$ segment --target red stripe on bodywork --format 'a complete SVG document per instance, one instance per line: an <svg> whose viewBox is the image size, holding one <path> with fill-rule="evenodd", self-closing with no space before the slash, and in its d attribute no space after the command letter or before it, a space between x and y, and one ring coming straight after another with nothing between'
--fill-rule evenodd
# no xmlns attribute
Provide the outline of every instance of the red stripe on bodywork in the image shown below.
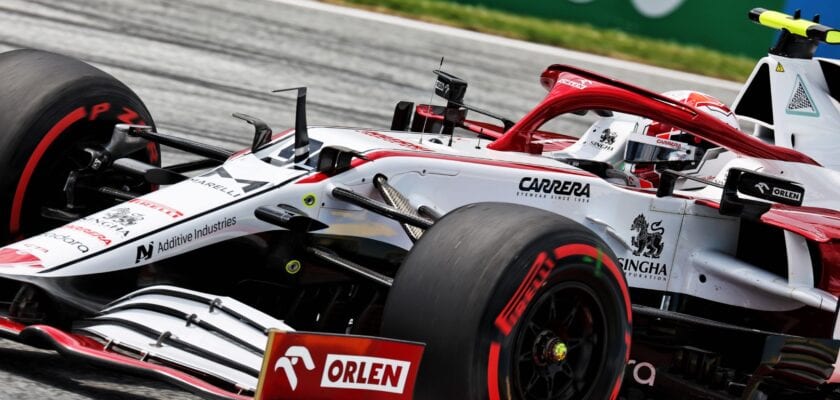
<svg viewBox="0 0 840 400"><path fill-rule="evenodd" d="M52 339L60 353L84 358L88 361L95 359L107 363L120 365L152 371L168 380L178 382L216 396L241 400L250 399L249 397L241 396L217 387L184 372L161 365L141 361L112 352L106 350L102 344L92 338L81 335L72 335L55 328L44 325L37 325L27 326L11 320L6 317L0 317L0 331L16 336L25 330L36 330Z"/></svg>
<svg viewBox="0 0 840 400"><path fill-rule="evenodd" d="M319 172L314 174L306 176L294 183L298 184L317 183L325 180L332 176L322 172ZM373 159L371 157L367 160L356 158L351 161L350 169L355 168Z"/></svg>
<svg viewBox="0 0 840 400"><path fill-rule="evenodd" d="M821 243L826 243L840 238L840 212L829 209L813 207L791 206L780 204L772 204L771 209L761 215L760 220L764 224L777 227L800 235L810 240ZM704 199L696 199L695 203L715 209L720 209L720 202Z"/></svg>
<svg viewBox="0 0 840 400"><path fill-rule="evenodd" d="M779 204L773 204L770 210L761 215L760 219L763 223L781 228L798 234L806 238L817 242L824 243L833 240L840 239L840 212L834 210L814 207L798 207Z"/></svg>
<svg viewBox="0 0 840 400"><path fill-rule="evenodd" d="M26 190L34 172L42 157L56 139L70 126L81 119L86 117L87 113L84 107L80 107L71 112L56 123L41 140L33 152L23 170L15 192L11 210L9 229L12 236L16 236L19 232L20 228L20 218Z"/></svg>
<svg viewBox="0 0 840 400"><path fill-rule="evenodd" d="M283 138L293 131L293 129L287 129L281 132L273 134L269 143L275 142L279 139ZM249 147L238 151L231 155L228 160L231 160L252 152L252 149Z"/></svg>
<svg viewBox="0 0 840 400"><path fill-rule="evenodd" d="M840 296L840 267L840 242L836 241L832 241L819 244L819 250L821 257L822 272L819 281L819 288L828 292L836 296Z"/></svg>
<svg viewBox="0 0 840 400"><path fill-rule="evenodd" d="M751 157L819 165L813 158L792 149L771 145L728 125L714 117L691 106L641 88L574 67L563 65L552 65L542 73L543 81L549 84L549 94L533 109L502 136L487 147L493 150L527 152L539 150L539 146L532 146L533 133L547 121L559 115L575 111L605 109L650 118L658 122L674 126L742 155Z"/></svg>
<svg viewBox="0 0 840 400"><path fill-rule="evenodd" d="M214 396L241 400L252 399L219 388L184 372L161 365L142 361L131 358L105 350L102 344L88 337L80 335L71 335L52 327L43 325L34 325L25 328L39 331L53 340L60 353L71 356L81 357L88 360L93 359L101 362L151 371L167 379L205 392Z"/></svg>
<svg viewBox="0 0 840 400"><path fill-rule="evenodd" d="M505 133L504 127L487 122L465 119L462 123L461 127L472 132L490 138L494 140L502 137ZM550 144L545 144L544 151L558 151L566 148L579 139L574 136L566 135L553 132L543 131L536 131L533 137L537 140L566 140L571 142L562 142ZM428 105L421 104L416 107L416 113L428 119L440 122L444 121L443 115L434 113L430 110Z"/></svg>
<svg viewBox="0 0 840 400"><path fill-rule="evenodd" d="M716 201L705 199L697 199L696 198L695 203L701 205L715 209L719 209L720 207L720 203Z"/></svg>
<svg viewBox="0 0 840 400"><path fill-rule="evenodd" d="M507 161L494 160L423 152L416 152L392 150L381 150L365 154L366 160L358 159L354 159L351 164L351 169L356 167L366 162L391 157L408 157L425 158L491 166L545 172L562 173L579 176L596 177L596 176L586 171L566 168L560 168ZM331 176L320 172L315 174L307 176L296 182L297 184L321 182Z"/></svg>
<svg viewBox="0 0 840 400"><path fill-rule="evenodd" d="M19 334L26 326L17 322L13 321L6 317L0 317L0 330L8 334L15 335Z"/></svg>

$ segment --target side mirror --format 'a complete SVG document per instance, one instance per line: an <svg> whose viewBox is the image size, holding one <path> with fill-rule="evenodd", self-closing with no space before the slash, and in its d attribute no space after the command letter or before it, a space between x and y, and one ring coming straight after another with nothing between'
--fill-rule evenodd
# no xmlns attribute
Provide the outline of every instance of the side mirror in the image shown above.
<svg viewBox="0 0 840 400"><path fill-rule="evenodd" d="M738 169L733 169L728 172L725 188L733 192L739 192L746 195L778 203L794 206L802 206L805 190L800 184L773 176L746 170Z"/></svg>
<svg viewBox="0 0 840 400"><path fill-rule="evenodd" d="M795 206L801 206L804 199L805 189L800 184L773 176L737 168L733 168L729 171L724 185L722 198L720 204L720 213L724 215L734 215L757 219L765 212L771 208L771 204L766 202L742 198L738 196L739 192L745 195L772 202Z"/></svg>
<svg viewBox="0 0 840 400"><path fill-rule="evenodd" d="M330 175L342 172L350 168L352 164L352 158L359 158L367 161L367 158L362 154L345 147L337 146L329 146L322 148L319 154L317 165L317 170Z"/></svg>
<svg viewBox="0 0 840 400"><path fill-rule="evenodd" d="M233 113L232 116L242 120L254 126L255 132L251 148L252 152L256 152L262 146L271 141L272 131L266 123L258 118L242 113Z"/></svg>

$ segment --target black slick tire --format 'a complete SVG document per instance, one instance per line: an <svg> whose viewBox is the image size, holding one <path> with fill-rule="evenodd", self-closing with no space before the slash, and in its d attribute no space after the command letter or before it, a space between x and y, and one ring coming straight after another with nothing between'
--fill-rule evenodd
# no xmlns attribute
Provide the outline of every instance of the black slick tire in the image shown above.
<svg viewBox="0 0 840 400"><path fill-rule="evenodd" d="M64 201L62 189L72 165L71 159L84 143L106 144L116 123L155 125L145 106L134 92L110 75L81 61L69 57L37 50L23 49L0 54L0 164L4 169L0 177L0 244L41 232L59 224L41 217L41 208L51 204L60 205ZM131 156L153 164L159 164L159 148L151 144L144 153Z"/></svg>
<svg viewBox="0 0 840 400"><path fill-rule="evenodd" d="M616 257L600 238L578 223L552 213L525 206L495 203L480 203L455 210L441 219L419 239L399 270L384 309L382 336L427 343L415 389L415 400L444 399L476 400L491 399L616 399L629 354L631 325L631 309L628 289Z"/></svg>

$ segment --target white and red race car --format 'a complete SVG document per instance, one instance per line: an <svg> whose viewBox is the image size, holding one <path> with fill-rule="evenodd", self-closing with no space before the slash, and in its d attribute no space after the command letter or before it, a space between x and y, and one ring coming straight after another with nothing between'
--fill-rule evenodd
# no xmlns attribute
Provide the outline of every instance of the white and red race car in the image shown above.
<svg viewBox="0 0 840 400"><path fill-rule="evenodd" d="M257 118L236 114L256 128L252 147L236 152L157 133L150 115L135 94L112 77L82 62L50 53L22 49L0 55L0 159L5 167L0 183L0 238L6 245L0 251L0 336L59 351L68 357L159 377L211 398L368 399L534 399L695 398L700 399L837 398L840 276L840 184L831 137L839 126L840 75L836 61L811 59L818 40L836 43L838 30L756 9L759 22L787 29L775 50L759 64L734 109L758 124L751 136L684 102L562 64L548 67L539 79L549 93L530 113L515 122L463 104L466 82L440 71L435 92L448 101L444 107L398 103L390 130L309 127L306 123L306 89L297 87L296 127L276 134ZM621 138L605 129L579 139L544 130L553 120L591 110L619 132L633 117L660 122L721 148L698 156L692 145L633 132ZM638 179L615 180L629 173L597 155L574 159L575 144L596 138L611 155L620 147L643 148L660 179L656 187L644 188ZM200 155L199 161L160 168L159 144ZM690 172L724 153L732 155L712 177ZM466 119L468 111L500 119L501 125ZM455 128L478 135L454 135Z"/></svg>

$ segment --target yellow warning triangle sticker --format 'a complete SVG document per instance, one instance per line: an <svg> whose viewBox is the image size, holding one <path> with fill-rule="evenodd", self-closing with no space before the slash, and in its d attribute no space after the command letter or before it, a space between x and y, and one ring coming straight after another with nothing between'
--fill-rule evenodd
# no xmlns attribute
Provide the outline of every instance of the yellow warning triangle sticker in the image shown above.
<svg viewBox="0 0 840 400"><path fill-rule="evenodd" d="M776 72L785 72L785 70L781 63L778 63L776 68Z"/></svg>

